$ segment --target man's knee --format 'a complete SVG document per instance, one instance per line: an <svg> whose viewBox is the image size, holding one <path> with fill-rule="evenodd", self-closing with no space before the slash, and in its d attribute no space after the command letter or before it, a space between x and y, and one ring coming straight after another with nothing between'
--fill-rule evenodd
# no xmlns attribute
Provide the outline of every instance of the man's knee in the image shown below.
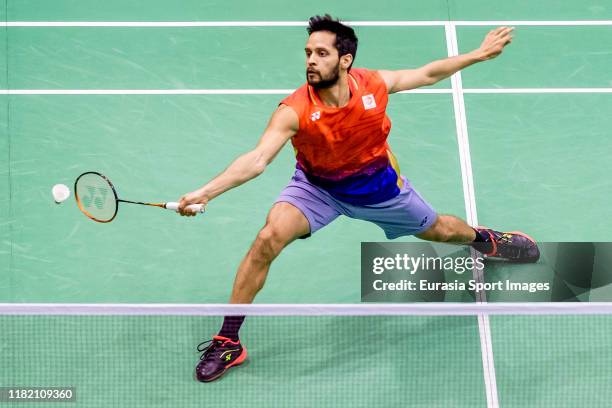
<svg viewBox="0 0 612 408"><path fill-rule="evenodd" d="M278 202L272 208L267 217L265 226L259 232L252 246L251 250L254 260L264 263L272 261L280 253L283 248L295 239L308 233L309 231L309 225L308 221L301 211L291 204L284 202Z"/></svg>
<svg viewBox="0 0 612 408"><path fill-rule="evenodd" d="M264 262L271 262L278 254L286 244L286 243L277 227L267 223L260 231L257 236L252 248L254 257L259 261Z"/></svg>

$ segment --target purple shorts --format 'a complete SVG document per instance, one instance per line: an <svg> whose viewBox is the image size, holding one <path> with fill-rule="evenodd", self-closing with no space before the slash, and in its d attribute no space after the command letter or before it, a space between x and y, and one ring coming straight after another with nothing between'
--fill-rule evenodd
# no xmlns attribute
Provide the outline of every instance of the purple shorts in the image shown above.
<svg viewBox="0 0 612 408"><path fill-rule="evenodd" d="M310 234L300 238L305 238L309 236L330 223L339 216L343 215L353 218L372 222L382 228L388 239L394 239L402 236L418 234L428 229L435 221L437 217L436 211L411 187L409 182L402 176L403 184L400 194L389 200L376 204L356 206L336 199L323 189L310 183L300 169L297 169L290 182L277 198L276 202L287 202L298 208L306 217L310 225Z"/></svg>

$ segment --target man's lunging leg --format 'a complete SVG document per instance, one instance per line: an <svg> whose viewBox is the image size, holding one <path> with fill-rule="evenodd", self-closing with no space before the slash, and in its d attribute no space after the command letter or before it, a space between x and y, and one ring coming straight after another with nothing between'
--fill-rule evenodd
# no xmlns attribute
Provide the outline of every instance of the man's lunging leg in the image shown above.
<svg viewBox="0 0 612 408"><path fill-rule="evenodd" d="M539 259L540 253L536 243L531 237L519 231L505 232L496 231L488 228L480 227L472 228L464 221L452 215L439 215L435 223L428 229L422 233L415 235L421 239L438 242L461 243L470 245L480 252L489 257L497 257L505 259L512 262L535 262Z"/></svg>
<svg viewBox="0 0 612 408"><path fill-rule="evenodd" d="M270 266L273 260L279 255L283 248L297 238L309 233L309 225L307 220L300 210L288 203L281 202L276 204L270 212L265 225L258 234L249 251L242 261L238 269L234 283L230 303L251 303L264 284Z"/></svg>
<svg viewBox="0 0 612 408"><path fill-rule="evenodd" d="M308 221L301 211L289 203L279 202L273 206L267 218L265 226L261 229L251 247L239 266L234 283L230 303L251 303L264 284L272 261L279 255L282 249L298 237L308 234L310 230ZM196 379L205 382L212 381L220 377L228 368L242 363L246 358L246 349L242 347L238 334L240 328L244 320L244 316L226 316L219 334L212 339L199 345L198 350L202 352L201 360L196 369Z"/></svg>

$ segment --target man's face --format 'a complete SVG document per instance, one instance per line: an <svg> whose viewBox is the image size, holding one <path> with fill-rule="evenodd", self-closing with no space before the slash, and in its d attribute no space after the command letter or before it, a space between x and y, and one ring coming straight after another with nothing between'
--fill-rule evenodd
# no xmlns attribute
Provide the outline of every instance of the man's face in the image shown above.
<svg viewBox="0 0 612 408"><path fill-rule="evenodd" d="M328 31L319 31L311 34L305 47L306 59L306 76L308 84L318 89L328 88L336 84L339 78L339 55L337 49L335 48L336 34Z"/></svg>

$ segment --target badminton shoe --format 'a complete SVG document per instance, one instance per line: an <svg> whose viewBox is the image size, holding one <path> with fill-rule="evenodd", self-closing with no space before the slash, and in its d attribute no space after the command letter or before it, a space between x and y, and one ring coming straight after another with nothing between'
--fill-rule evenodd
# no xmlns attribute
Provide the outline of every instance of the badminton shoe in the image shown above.
<svg viewBox="0 0 612 408"><path fill-rule="evenodd" d="M540 256L540 252L535 240L523 233L518 231L508 232L501 232L482 227L475 228L481 235L490 237L487 242L473 242L472 246L488 258L500 258L510 262L523 263L532 263L537 262Z"/></svg>
<svg viewBox="0 0 612 408"><path fill-rule="evenodd" d="M201 382L208 382L213 381L221 377L229 368L243 363L247 356L247 350L241 345L240 341L232 341L231 339L221 336L215 336L211 339L198 345L198 351L202 353L195 374L197 380Z"/></svg>

